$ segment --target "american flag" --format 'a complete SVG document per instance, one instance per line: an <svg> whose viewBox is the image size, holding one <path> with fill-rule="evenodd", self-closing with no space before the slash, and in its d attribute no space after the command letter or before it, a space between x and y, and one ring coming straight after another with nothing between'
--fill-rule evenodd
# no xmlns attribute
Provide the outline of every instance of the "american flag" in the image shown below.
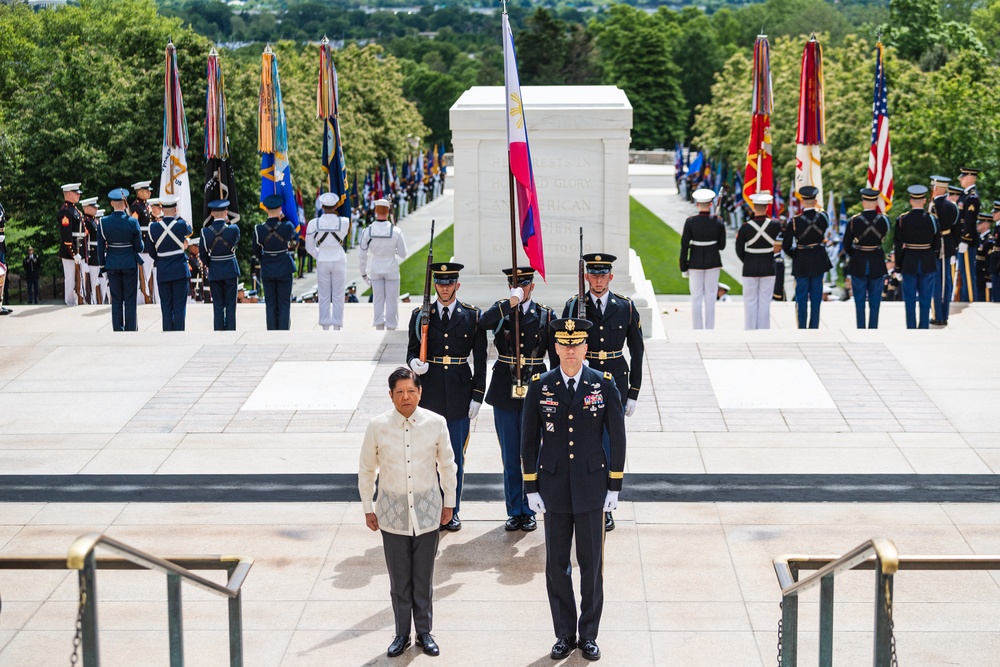
<svg viewBox="0 0 1000 667"><path fill-rule="evenodd" d="M871 143L867 180L867 187L878 190L881 194L877 208L884 213L891 209L894 190L887 105L887 93L883 60L884 48L880 41L876 46L877 54L875 78Z"/></svg>

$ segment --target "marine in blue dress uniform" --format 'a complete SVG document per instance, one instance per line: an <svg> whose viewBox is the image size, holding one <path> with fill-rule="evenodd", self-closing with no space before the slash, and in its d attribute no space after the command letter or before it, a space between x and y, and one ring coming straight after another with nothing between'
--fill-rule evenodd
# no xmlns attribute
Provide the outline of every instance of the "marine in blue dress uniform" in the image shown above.
<svg viewBox="0 0 1000 667"><path fill-rule="evenodd" d="M216 330L236 330L237 279L241 273L234 253L240 237L239 227L228 222L228 210L229 202L225 200L210 201L209 207L213 219L211 224L202 229L199 254L207 272L214 312L214 328Z"/></svg>
<svg viewBox="0 0 1000 667"><path fill-rule="evenodd" d="M886 259L882 245L890 227L889 219L877 210L880 191L864 187L860 192L864 210L849 221L844 238L844 250L848 258L847 273L850 277L853 296L855 302L857 328L862 329L866 328L866 302L868 305L867 328L874 329L878 328L879 313L886 273Z"/></svg>
<svg viewBox="0 0 1000 667"><path fill-rule="evenodd" d="M625 415L630 417L634 414L641 385L644 344L638 312L630 299L622 295L610 292L610 284L614 277L612 267L616 257L605 253L591 253L583 256L586 268L585 277L589 287L585 305L585 318L593 324L588 333L588 347L586 358L590 367L601 372L611 372L625 407ZM567 300L562 313L563 318L577 317L579 310L578 295ZM613 530L615 526L612 514L608 512L606 519L606 530ZM604 433L604 445L609 457L609 434ZM626 363L623 351L626 345L631 359Z"/></svg>
<svg viewBox="0 0 1000 667"><path fill-rule="evenodd" d="M139 223L126 213L128 190L122 187L111 191L108 196L114 212L103 217L99 225L97 252L99 263L107 273L111 302L113 331L137 331L137 305L134 294L138 284L138 266L141 261L140 254L144 249Z"/></svg>
<svg viewBox="0 0 1000 667"><path fill-rule="evenodd" d="M991 294L993 302L1000 303L1000 200L994 200L991 216L994 227L994 231L992 237L992 245L987 257L987 261L989 268L989 273L992 286Z"/></svg>
<svg viewBox="0 0 1000 667"><path fill-rule="evenodd" d="M935 218L924 209L927 195L927 186L915 185L908 188L911 210L897 218L894 235L896 264L902 275L902 289L906 312L907 329L929 328L931 298L938 255L940 251L940 235ZM917 306L919 300L919 323L917 317Z"/></svg>
<svg viewBox="0 0 1000 667"><path fill-rule="evenodd" d="M798 328L818 329L823 290L823 276L833 267L824 243L830 222L826 213L816 208L816 200L819 190L814 186L804 186L798 190L803 208L802 213L792 219L785 230L782 243L782 251L793 260L792 273L795 279L795 298Z"/></svg>
<svg viewBox="0 0 1000 667"><path fill-rule="evenodd" d="M976 276L975 258L978 241L977 225L981 204L976 188L979 169L971 167L961 167L959 181L964 190L958 202L960 234L958 247L957 262L960 279L959 301L970 302L979 300L975 292Z"/></svg>
<svg viewBox="0 0 1000 667"><path fill-rule="evenodd" d="M294 224L281 216L282 196L275 194L267 197L262 202L267 212L268 218L264 223L256 225L254 230L253 253L260 261L260 273L264 289L267 330L288 330L290 326L290 310L295 262L291 250L298 241Z"/></svg>
<svg viewBox="0 0 1000 667"><path fill-rule="evenodd" d="M956 261L955 257L961 231L957 205L948 197L950 178L934 175L931 179L932 191L929 212L936 218L941 236L941 245L936 266L932 306L933 317L931 324L946 326L948 321L953 289L952 263Z"/></svg>
<svg viewBox="0 0 1000 667"><path fill-rule="evenodd" d="M495 427L500 445L503 465L505 499L508 518L504 528L509 531L521 530L531 532L538 526L524 494L520 455L522 410L524 405L524 392L517 396L516 379L520 376L522 392L526 390L531 377L546 370L546 358L548 354L552 368L558 364L549 325L555 318L553 309L532 301L534 270L531 266L517 267L517 281L512 278L513 269L504 269L510 290L510 298L499 300L482 315L479 326L493 335L498 357L493 369L490 385L485 397L486 403L493 407ZM520 373L515 372L514 331L513 314L520 307L519 325Z"/></svg>
<svg viewBox="0 0 1000 667"><path fill-rule="evenodd" d="M423 390L419 406L445 416L458 469L458 482L455 507L451 520L441 528L454 532L461 529L459 514L463 484L465 450L468 443L471 420L477 416L484 399L487 352L486 331L478 326L482 315L480 308L458 301L459 273L464 265L456 263L434 264L433 280L437 298L431 307L426 363L419 360L420 345L419 307L410 316L407 362L411 369L420 376Z"/></svg>
<svg viewBox="0 0 1000 667"><path fill-rule="evenodd" d="M604 513L616 509L622 484L626 452L624 412L616 383L611 372L602 372L584 364L589 329L597 328L585 319L567 318L552 322L559 367L533 377L525 399L522 428L522 462L525 487L532 510L547 514L544 523L546 550L546 585L557 643L551 649L552 659L564 659L577 646L588 661L601 658L597 640L603 606L603 571ZM581 599L579 616L572 584L570 553L574 538L580 571ZM602 433L610 433L610 458L604 451Z"/></svg>
<svg viewBox="0 0 1000 667"><path fill-rule="evenodd" d="M156 281L161 309L163 331L185 331L186 304L189 292L191 275L185 251L193 229L191 223L177 216L177 197L167 196L160 199L164 215L162 219L151 219L149 227L149 236L152 245L148 250L154 262L157 277Z"/></svg>

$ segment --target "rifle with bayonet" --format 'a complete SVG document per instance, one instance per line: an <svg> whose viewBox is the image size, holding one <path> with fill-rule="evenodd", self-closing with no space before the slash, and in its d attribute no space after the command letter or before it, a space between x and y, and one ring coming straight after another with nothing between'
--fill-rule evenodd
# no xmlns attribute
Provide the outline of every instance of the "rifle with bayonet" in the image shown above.
<svg viewBox="0 0 1000 667"><path fill-rule="evenodd" d="M419 322L420 330L420 349L419 358L422 363L426 363L427 358L428 336L430 317L430 304L432 289L433 241L435 221L432 219L430 237L425 274L423 302L421 306Z"/></svg>
<svg viewBox="0 0 1000 667"><path fill-rule="evenodd" d="M586 268L586 264L583 251L583 228L581 227L579 233L579 243L580 247L578 277L578 300L577 317L580 319L586 319L586 282L585 278Z"/></svg>

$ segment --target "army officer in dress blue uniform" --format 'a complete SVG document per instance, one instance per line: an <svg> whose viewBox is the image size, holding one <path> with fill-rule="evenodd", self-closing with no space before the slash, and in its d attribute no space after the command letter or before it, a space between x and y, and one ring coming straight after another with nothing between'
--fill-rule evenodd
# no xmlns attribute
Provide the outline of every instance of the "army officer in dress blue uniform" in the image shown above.
<svg viewBox="0 0 1000 667"><path fill-rule="evenodd" d="M577 646L588 661L601 658L597 640L603 605L603 567L604 513L616 509L622 484L626 452L624 413L617 386L611 373L598 371L584 364L587 349L587 329L595 327L587 320L569 318L553 321L555 346L560 362L559 367L532 378L523 409L522 438L523 476L529 504L536 513L547 513L544 525L546 548L546 586L557 640L551 651L552 659L564 659ZM579 618L572 584L570 550L575 537L580 574L581 602ZM610 458L605 454L601 433L610 433Z"/></svg>
<svg viewBox="0 0 1000 667"><path fill-rule="evenodd" d="M935 218L924 209L927 196L927 186L915 185L908 188L911 210L896 219L894 236L896 264L902 274L902 289L906 312L906 324L909 329L929 329L931 297L933 292L937 259L940 251L940 235ZM919 299L919 325L917 318L917 305Z"/></svg>
<svg viewBox="0 0 1000 667"><path fill-rule="evenodd" d="M149 226L149 236L152 247L148 248L149 253L153 259L157 278L156 282L161 308L163 331L185 331L186 304L190 288L190 279L191 275L186 255L187 240L193 232L191 223L176 215L178 198L174 196L165 196L159 200L165 216L161 219L151 219Z"/></svg>
<svg viewBox="0 0 1000 667"><path fill-rule="evenodd" d="M849 221L844 238L844 250L848 257L847 272L850 277L852 291L856 309L856 323L858 329L866 329L866 302L868 305L867 328L877 329L883 288L886 274L886 258L883 251L882 244L890 229L890 223L887 217L877 210L880 191L864 187L860 192L862 204L864 210Z"/></svg>
<svg viewBox="0 0 1000 667"><path fill-rule="evenodd" d="M113 212L100 220L97 251L99 263L107 273L111 298L113 331L137 331L137 304L134 296L138 283L138 266L141 261L140 254L144 250L141 231L138 221L126 214L128 190L123 187L109 192Z"/></svg>
<svg viewBox="0 0 1000 667"><path fill-rule="evenodd" d="M625 415L630 417L634 414L641 385L644 344L638 312L631 300L624 296L609 291L610 284L613 279L612 266L617 257L604 253L591 253L583 256L586 268L586 279L590 289L585 304L585 318L594 324L589 330L587 358L589 366L601 372L610 372L613 376L625 407ZM579 310L578 296L567 301L562 314L562 318L577 317ZM609 511L606 517L606 530L613 530L615 526L613 517ZM604 434L604 448L609 457L609 434ZM631 360L626 364L622 349L627 345Z"/></svg>
<svg viewBox="0 0 1000 667"><path fill-rule="evenodd" d="M792 273L796 284L795 297L798 328L818 329L823 291L823 276L833 267L824 244L826 232L830 225L829 218L825 212L816 208L816 201L819 191L816 186L803 186L799 191L803 208L802 213L792 219L784 233L782 245L783 252L793 259Z"/></svg>
<svg viewBox="0 0 1000 667"><path fill-rule="evenodd" d="M936 218L941 236L941 247L937 260L932 304L933 318L930 323L943 326L947 326L950 310L950 304L953 294L953 283L952 264L956 263L955 257L961 229L958 218L958 207L948 195L950 179L939 175L930 176L932 191L929 212Z"/></svg>
<svg viewBox="0 0 1000 667"><path fill-rule="evenodd" d="M254 230L253 253L260 260L262 281L264 289L267 330L288 330L290 326L290 309L295 263L290 249L297 240L294 224L280 215L283 201L281 195L274 194L267 197L262 202L267 211L268 219L262 224L257 224Z"/></svg>
<svg viewBox="0 0 1000 667"><path fill-rule="evenodd" d="M959 301L964 302L980 301L980 295L975 294L976 276L975 258L978 241L977 225L981 204L976 187L979 168L965 166L960 168L959 182L964 190L958 201L959 223L961 231L957 248L957 263L961 284L959 292Z"/></svg>
<svg viewBox="0 0 1000 667"><path fill-rule="evenodd" d="M465 451L469 437L471 419L476 417L484 399L487 351L486 331L478 326L482 313L479 308L458 301L459 271L465 266L457 263L443 263L434 266L433 279L437 298L431 307L426 362L420 362L420 342L419 307L413 311L408 325L409 337L406 362L414 372L421 376L422 392L420 407L436 412L446 419L458 469L458 483L455 508L451 520L441 528L454 532L461 529L459 514L463 483Z"/></svg>
<svg viewBox="0 0 1000 667"><path fill-rule="evenodd" d="M212 219L212 223L202 229L199 253L201 260L207 271L214 312L214 330L236 330L237 279L240 274L239 266L234 253L240 238L239 227L228 222L228 210L229 202L225 200L216 200L209 203Z"/></svg>
<svg viewBox="0 0 1000 667"><path fill-rule="evenodd" d="M508 518L504 526L507 531L522 530L528 532L535 530L537 525L524 493L520 459L522 410L529 379L534 375L546 371L545 356L549 356L552 368L558 363L549 326L555 318L553 309L532 301L534 270L531 266L517 267L517 281L512 276L512 269L502 270L507 275L510 297L498 301L482 315L479 326L493 335L498 354L485 400L494 409L494 421L502 455L505 499ZM521 357L520 374L515 373L514 338L514 323L512 317L516 307L521 309L518 325ZM520 390L516 389L515 379L519 375L521 382Z"/></svg>

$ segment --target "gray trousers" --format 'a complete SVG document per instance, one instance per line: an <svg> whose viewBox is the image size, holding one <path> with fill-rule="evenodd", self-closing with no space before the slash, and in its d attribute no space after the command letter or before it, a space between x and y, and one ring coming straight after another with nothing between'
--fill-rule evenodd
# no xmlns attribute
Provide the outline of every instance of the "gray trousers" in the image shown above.
<svg viewBox="0 0 1000 667"><path fill-rule="evenodd" d="M390 592L395 622L395 635L400 636L409 636L411 629L411 618L418 634L432 632L432 606L434 562L437 551L439 531L434 530L418 536L399 535L381 531L390 582Z"/></svg>

